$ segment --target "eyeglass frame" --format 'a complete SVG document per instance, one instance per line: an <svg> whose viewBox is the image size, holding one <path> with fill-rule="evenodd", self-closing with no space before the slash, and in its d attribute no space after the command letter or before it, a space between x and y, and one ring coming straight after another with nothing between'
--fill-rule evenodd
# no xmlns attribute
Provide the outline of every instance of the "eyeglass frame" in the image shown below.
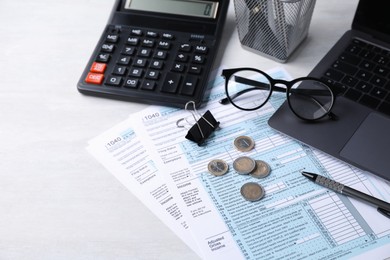
<svg viewBox="0 0 390 260"><path fill-rule="evenodd" d="M240 67L242 68L223 69L221 74L225 79L225 86L226 98L222 99L218 102L224 105L227 104L227 101L237 108L241 110L248 111L253 111L258 109L264 106L268 101L272 95L273 91L282 92L286 92L288 105L291 111L299 118L306 121L317 121L327 116L333 120L337 120L338 118L335 114L331 112L335 102L336 96L331 86L330 86L325 82L317 78L313 77L301 77L294 79L290 81L272 78L272 77L263 71L259 70L255 68L245 67ZM329 88L332 98L332 103L327 112L320 117L313 119L305 118L296 113L292 107L290 102L289 95L293 85L297 82L307 80L317 81ZM235 104L234 102L228 93L228 82L232 75L240 71L245 71L245 70L259 73L266 77L266 78L270 83L270 88L268 96L262 104L254 108L243 108ZM285 88L279 87L275 84L281 84L285 86ZM250 79L242 77L244 79Z"/></svg>

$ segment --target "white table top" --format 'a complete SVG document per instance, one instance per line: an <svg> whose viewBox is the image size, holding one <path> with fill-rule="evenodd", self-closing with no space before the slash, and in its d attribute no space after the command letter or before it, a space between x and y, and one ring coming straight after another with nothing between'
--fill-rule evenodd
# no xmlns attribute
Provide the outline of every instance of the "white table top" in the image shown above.
<svg viewBox="0 0 390 260"><path fill-rule="evenodd" d="M127 118L129 114L146 107L145 105L86 96L77 91L76 84L106 24L114 1L62 0L53 1L47 0L24 1L2 0L0 4L0 70L1 74L0 103L0 159L0 259L200 259L197 255L193 252L86 151L87 141ZM238 39L235 22L233 1L231 1L222 42L220 64L229 67L250 66L265 70L280 66L284 68L294 77L305 76L345 31L350 28L358 0L322 0L317 1L310 28L308 38L284 65L242 49Z"/></svg>

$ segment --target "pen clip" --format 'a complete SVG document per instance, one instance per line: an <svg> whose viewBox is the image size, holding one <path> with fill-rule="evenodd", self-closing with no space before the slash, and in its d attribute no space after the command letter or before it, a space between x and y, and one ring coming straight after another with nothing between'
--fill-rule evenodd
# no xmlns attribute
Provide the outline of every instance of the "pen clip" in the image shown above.
<svg viewBox="0 0 390 260"><path fill-rule="evenodd" d="M390 212L382 208L378 207L377 210L378 212L387 217L390 218Z"/></svg>

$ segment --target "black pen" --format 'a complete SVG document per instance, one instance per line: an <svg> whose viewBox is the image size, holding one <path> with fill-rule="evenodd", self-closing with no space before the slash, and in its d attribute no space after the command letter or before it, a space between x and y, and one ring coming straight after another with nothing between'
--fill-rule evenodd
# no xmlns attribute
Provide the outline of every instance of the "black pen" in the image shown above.
<svg viewBox="0 0 390 260"><path fill-rule="evenodd" d="M378 212L379 212L389 218L390 218L390 204L384 201L349 187L325 177L317 174L301 171L302 175L306 177L315 183L330 189L338 193L346 195L369 203L377 207Z"/></svg>

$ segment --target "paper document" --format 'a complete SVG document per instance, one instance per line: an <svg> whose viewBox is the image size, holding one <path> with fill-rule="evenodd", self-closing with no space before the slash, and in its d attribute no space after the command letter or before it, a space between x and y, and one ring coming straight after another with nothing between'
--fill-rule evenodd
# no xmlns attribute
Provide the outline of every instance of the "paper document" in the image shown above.
<svg viewBox="0 0 390 260"><path fill-rule="evenodd" d="M327 176L349 186L386 201L390 201L390 188L389 184L282 135L271 129L267 123L268 119L286 98L286 93L274 93L269 102L259 110L250 112L239 110L231 105L221 105L218 101L225 96L223 79L218 77L207 95L207 103L198 113L202 114L209 110L220 123L220 128L210 136L203 147L185 139L187 129L177 127L176 123L181 120L191 126L194 115L182 109L152 106L132 115L126 121L91 141L88 150L114 175L134 193L199 255L205 259L331 259L361 257L372 259L390 257L390 220L378 213L374 207L330 191L307 180L299 171L304 170ZM271 174L263 180L236 173L232 166L233 161L242 155L267 162L271 167ZM241 185L254 181L265 188L265 198L255 202L246 201L240 194ZM229 164L229 171L223 176L212 176L206 168L211 159L222 159ZM255 142L255 148L248 152L240 152L234 148L233 139L243 135L250 136ZM288 74L279 68L268 72L273 78L289 79ZM130 132L132 138L130 142L125 138Z"/></svg>
<svg viewBox="0 0 390 260"><path fill-rule="evenodd" d="M141 201L157 216L179 237L195 252L200 256L202 256L189 230L181 209L177 204L177 200L169 189L161 173L150 156L146 148L131 127L131 120L127 120L92 140L87 148L90 153L101 163L128 189Z"/></svg>

